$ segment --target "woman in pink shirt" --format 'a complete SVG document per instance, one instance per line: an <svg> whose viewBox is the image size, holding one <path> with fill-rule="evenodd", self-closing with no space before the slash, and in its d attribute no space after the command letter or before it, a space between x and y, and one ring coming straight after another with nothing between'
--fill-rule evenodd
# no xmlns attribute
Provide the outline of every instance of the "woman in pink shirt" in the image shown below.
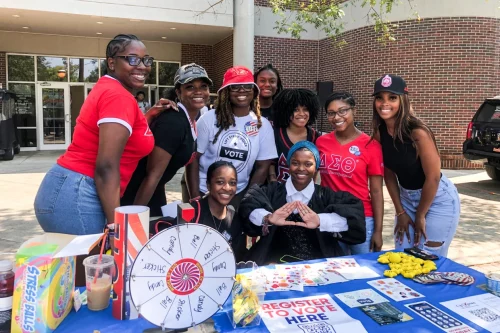
<svg viewBox="0 0 500 333"><path fill-rule="evenodd" d="M148 155L154 148L154 138L149 128L147 118L163 108L160 103L145 117L132 94L132 90L142 88L150 72L154 60L147 52L145 45L135 35L118 35L107 44L106 55L107 75L101 77L84 103L77 119L72 143L45 176L36 195L34 206L36 217L43 230L48 232L83 235L102 232L105 226L112 228L114 221L114 209L120 205L120 199L140 159Z"/></svg>
<svg viewBox="0 0 500 333"><path fill-rule="evenodd" d="M372 251L380 251L382 246L383 206L383 193L382 188L384 167L381 146L377 141L371 140L370 136L357 129L354 123L354 119L356 111L354 97L346 92L335 92L326 99L325 106L328 120L335 130L330 133L322 136L317 139L316 143L321 155L320 173L322 186L329 187L335 191L347 191L363 201L366 225L366 240L363 244L355 245L349 245L341 244L346 254L360 254Z"/></svg>

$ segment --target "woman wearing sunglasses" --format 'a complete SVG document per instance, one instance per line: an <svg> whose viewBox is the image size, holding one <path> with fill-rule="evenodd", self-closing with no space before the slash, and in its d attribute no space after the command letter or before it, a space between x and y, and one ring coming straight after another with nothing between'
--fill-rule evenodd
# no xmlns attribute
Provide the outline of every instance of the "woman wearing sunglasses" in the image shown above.
<svg viewBox="0 0 500 333"><path fill-rule="evenodd" d="M223 160L232 162L237 172L237 194L230 203L237 209L245 190L249 184L262 184L266 179L271 161L277 157L272 127L267 119L261 117L258 96L259 90L253 80L252 72L243 66L236 66L225 72L222 88L218 92L218 97L215 110L211 110L204 114L198 121L197 155L193 163L187 166L187 180L191 199L204 195L208 190L206 185L208 168L214 161ZM255 170L250 180L250 175L255 165Z"/></svg>
<svg viewBox="0 0 500 333"><path fill-rule="evenodd" d="M72 234L93 234L101 232L106 225L112 228L114 221L114 209L120 205L120 199L140 159L148 155L154 148L154 139L148 125L148 120L152 119L162 109L170 106L167 101L159 103L144 115L139 108L132 92L135 89L141 89L150 72L154 59L149 56L143 43L135 35L118 35L107 44L106 55L107 75L101 77L84 103L77 119L72 142L67 150L47 173L42 182L35 199L34 208L39 223L45 232Z"/></svg>
<svg viewBox="0 0 500 333"><path fill-rule="evenodd" d="M360 254L372 251L380 251L382 246L383 213L384 213L383 191L382 187L384 170L381 145L377 141L371 140L370 136L357 129L354 124L356 112L356 105L354 97L346 92L335 92L328 97L325 103L325 108L328 120L335 130L317 139L316 144L320 152L323 163L320 169L321 185L328 187L335 191L347 191L363 201L366 227L366 241L361 244L354 245L340 244L346 254Z"/></svg>

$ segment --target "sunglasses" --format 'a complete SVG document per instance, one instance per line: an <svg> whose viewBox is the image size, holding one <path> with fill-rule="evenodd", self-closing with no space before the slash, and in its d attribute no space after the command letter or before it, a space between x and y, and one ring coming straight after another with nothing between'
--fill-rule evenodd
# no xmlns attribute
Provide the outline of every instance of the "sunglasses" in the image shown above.
<svg viewBox="0 0 500 333"><path fill-rule="evenodd" d="M239 84L237 85L230 85L229 87L230 91L235 92L240 91L238 90L242 89L245 91L249 91L253 90L254 86L253 84Z"/></svg>
<svg viewBox="0 0 500 333"><path fill-rule="evenodd" d="M342 117L345 116L348 112L348 111L352 109L351 107L347 108L340 109L336 112L331 111L326 113L328 118L334 118L337 114Z"/></svg>
<svg viewBox="0 0 500 333"><path fill-rule="evenodd" d="M128 56L115 56L115 58L120 58L124 59L128 62L130 66L138 66L142 60L143 63L145 67L151 67L154 61L154 58L150 56L141 57L132 55Z"/></svg>

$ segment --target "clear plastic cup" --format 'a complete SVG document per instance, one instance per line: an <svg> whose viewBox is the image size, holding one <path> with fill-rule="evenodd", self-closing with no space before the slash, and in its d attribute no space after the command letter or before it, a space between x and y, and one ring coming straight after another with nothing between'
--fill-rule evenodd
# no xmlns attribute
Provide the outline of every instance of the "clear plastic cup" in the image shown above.
<svg viewBox="0 0 500 333"><path fill-rule="evenodd" d="M109 305L110 301L110 295L112 284L112 279L114 271L114 260L113 256L107 255L102 255L101 261L99 263L99 255L94 255L87 258L82 262L85 267L86 279L87 301L88 309L94 311L98 311L106 309Z"/></svg>

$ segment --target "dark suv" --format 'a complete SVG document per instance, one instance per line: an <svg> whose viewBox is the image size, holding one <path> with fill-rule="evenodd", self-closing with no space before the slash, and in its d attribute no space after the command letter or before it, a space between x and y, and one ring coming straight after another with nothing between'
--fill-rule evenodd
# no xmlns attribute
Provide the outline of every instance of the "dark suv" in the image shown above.
<svg viewBox="0 0 500 333"><path fill-rule="evenodd" d="M500 95L490 99L486 99L475 114L468 126L466 139L463 145L463 155L469 160L485 160L484 166L489 177L500 182Z"/></svg>

